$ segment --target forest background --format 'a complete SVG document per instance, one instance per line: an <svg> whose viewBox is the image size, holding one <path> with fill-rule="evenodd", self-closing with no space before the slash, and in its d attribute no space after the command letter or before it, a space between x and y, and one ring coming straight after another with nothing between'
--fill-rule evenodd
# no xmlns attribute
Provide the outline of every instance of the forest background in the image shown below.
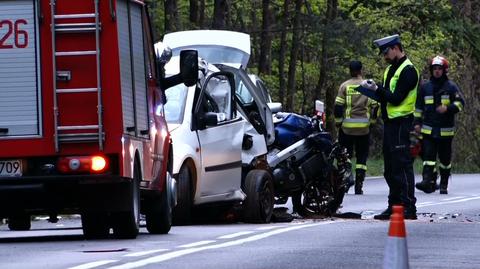
<svg viewBox="0 0 480 269"><path fill-rule="evenodd" d="M252 52L248 68L249 72L258 74L266 83L274 101L281 102L285 111L292 111L303 114L312 114L315 99L325 101L327 116L327 129L336 135L334 124L333 107L339 85L349 78L348 63L355 58L363 63L365 77L381 82L386 63L373 45L373 39L399 33L407 55L421 72L422 79L429 79L428 61L436 55L444 55L450 62L449 78L458 84L466 100L465 110L457 116L457 132L454 141L453 161L454 167L460 165L462 172L480 172L480 1L472 0L459 1L451 0L407 0L401 1L379 0L254 0L250 1L234 0L156 0L149 3L157 40L161 40L165 33L185 30L204 29L218 29L244 32L251 36ZM382 126L381 121L372 126L371 155L378 158L381 154Z"/></svg>

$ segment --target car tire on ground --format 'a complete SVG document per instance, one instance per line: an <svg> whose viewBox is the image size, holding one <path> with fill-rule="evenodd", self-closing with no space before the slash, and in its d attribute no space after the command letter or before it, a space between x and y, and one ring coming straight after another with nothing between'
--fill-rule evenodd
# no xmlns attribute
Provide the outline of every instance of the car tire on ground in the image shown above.
<svg viewBox="0 0 480 269"><path fill-rule="evenodd" d="M250 171L249 171L245 179L244 190L247 196L243 203L243 215L245 222L254 223L269 223L273 212L274 202L274 192L272 179L270 175L267 171L255 169Z"/></svg>
<svg viewBox="0 0 480 269"><path fill-rule="evenodd" d="M179 172L178 177L178 188L177 195L178 201L173 211L173 223L176 225L185 225L191 223L192 198L193 194L192 189L192 174L188 165L187 164L183 164Z"/></svg>

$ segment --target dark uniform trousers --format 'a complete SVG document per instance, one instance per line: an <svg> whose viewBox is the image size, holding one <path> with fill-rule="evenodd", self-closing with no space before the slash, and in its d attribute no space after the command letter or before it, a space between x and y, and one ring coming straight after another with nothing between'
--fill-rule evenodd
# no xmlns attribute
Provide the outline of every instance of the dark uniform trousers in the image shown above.
<svg viewBox="0 0 480 269"><path fill-rule="evenodd" d="M416 212L415 203L416 203L416 199L414 195L415 187L415 181L413 171L413 159L410 154L409 149L410 142L409 133L412 129L413 115L386 120L384 126L383 154L384 156L384 176L388 185L390 190L388 200L389 208L394 205L399 204L403 204L406 210L408 210Z"/></svg>
<svg viewBox="0 0 480 269"><path fill-rule="evenodd" d="M447 178L450 174L450 169L449 167L451 162L452 149L451 145L452 145L453 136L451 137L438 137L436 138L429 135L423 134L422 147L422 159L425 161L430 161L435 162L437 158L437 153L441 164L440 169L440 174L445 174ZM448 168L442 168L447 166Z"/></svg>
<svg viewBox="0 0 480 269"><path fill-rule="evenodd" d="M339 143L346 148L350 158L353 158L353 153L355 150L356 164L366 165L366 162L368 157L369 149L369 134L363 135L348 135L344 133L342 129L340 129L339 134Z"/></svg>

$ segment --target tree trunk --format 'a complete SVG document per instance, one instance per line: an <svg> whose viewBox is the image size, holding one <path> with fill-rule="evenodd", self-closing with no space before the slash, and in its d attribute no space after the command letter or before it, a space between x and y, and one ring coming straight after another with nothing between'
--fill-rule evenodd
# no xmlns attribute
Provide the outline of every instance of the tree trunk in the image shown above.
<svg viewBox="0 0 480 269"><path fill-rule="evenodd" d="M262 0L262 28L260 50L259 70L258 71L260 75L260 73L267 74L271 74L271 52L272 36L271 31L272 13L270 9L270 0Z"/></svg>
<svg viewBox="0 0 480 269"><path fill-rule="evenodd" d="M213 29L226 29L226 25L227 5L227 0L215 0L214 3L214 14L212 26Z"/></svg>
<svg viewBox="0 0 480 269"><path fill-rule="evenodd" d="M189 18L190 22L198 26L199 18L199 4L198 0L190 0L189 11Z"/></svg>
<svg viewBox="0 0 480 269"><path fill-rule="evenodd" d="M456 163L465 162L476 164L477 167L480 167L480 141L478 137L480 133L480 120L478 116L480 113L480 91L478 91L478 85L480 85L480 79L478 75L480 71L479 58L474 56L475 51L474 49L476 40L464 40L465 46L461 51L460 55L462 59L462 64L458 66L457 74L461 74L454 78L450 77L450 79L455 79L464 96L466 104L464 110L456 115L456 139L453 140L453 165L455 166ZM452 1L452 5L457 8L461 17L469 18L473 24L480 25L480 4L476 1L467 0L465 1ZM463 138L475 137L478 139L465 139ZM477 48L477 55L479 53Z"/></svg>
<svg viewBox="0 0 480 269"><path fill-rule="evenodd" d="M278 67L279 77L279 102L284 103L285 99L285 92L286 88L285 81L285 66L286 52L288 48L287 45L287 35L289 20L289 15L290 0L284 0L283 13L282 28L280 40L279 63Z"/></svg>
<svg viewBox="0 0 480 269"><path fill-rule="evenodd" d="M300 42L300 31L301 21L300 23L301 9L303 4L303 0L295 0L295 12L293 24L293 29L292 44L290 56L290 60L288 73L287 90L287 103L286 107L288 111L294 111L295 100L296 84L296 68L299 48Z"/></svg>
<svg viewBox="0 0 480 269"><path fill-rule="evenodd" d="M198 23L200 28L203 29L205 25L205 0L199 0L200 4L198 5L200 6L199 13L199 21Z"/></svg>
<svg viewBox="0 0 480 269"><path fill-rule="evenodd" d="M321 97L321 93L322 89L326 87L327 76L328 58L329 58L328 51L328 41L330 37L331 25L337 16L338 2L337 0L328 0L327 3L326 17L322 35L321 44L321 63L315 99L319 99ZM334 106L335 98L335 89L333 86L326 89L325 96L325 110L327 118L327 130L333 133L335 131L334 124L333 110Z"/></svg>
<svg viewBox="0 0 480 269"><path fill-rule="evenodd" d="M165 31L166 33L171 32L173 32L181 30L181 26L179 17L178 12L177 1L175 0L165 0L164 4L165 20Z"/></svg>

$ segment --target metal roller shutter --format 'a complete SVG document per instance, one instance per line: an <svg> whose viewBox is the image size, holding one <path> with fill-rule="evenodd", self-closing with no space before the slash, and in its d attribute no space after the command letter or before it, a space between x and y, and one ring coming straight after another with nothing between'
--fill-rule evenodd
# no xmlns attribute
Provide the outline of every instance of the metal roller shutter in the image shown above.
<svg viewBox="0 0 480 269"><path fill-rule="evenodd" d="M8 1L0 0L0 137L36 136L40 134L41 117L40 112L40 84L38 58L38 44L37 40L38 26L35 9L35 1L31 0L24 0Z"/></svg>

